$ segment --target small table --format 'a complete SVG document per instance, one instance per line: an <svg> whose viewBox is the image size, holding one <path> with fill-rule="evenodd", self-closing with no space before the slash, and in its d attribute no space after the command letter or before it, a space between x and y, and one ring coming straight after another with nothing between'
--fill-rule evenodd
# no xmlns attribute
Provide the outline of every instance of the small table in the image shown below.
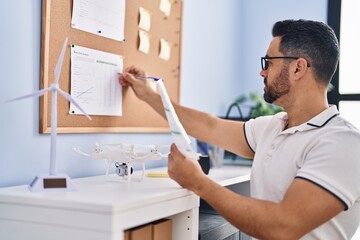
<svg viewBox="0 0 360 240"><path fill-rule="evenodd" d="M199 197L190 191L182 188L175 182L168 178L154 178L146 177L140 182L129 182L109 181L108 175L90 177L74 179L74 183L78 191L66 192L30 192L27 185L4 188L0 189L0 239L15 239L60 240L66 239L107 240L123 240L124 230L164 218L170 218L173 222L173 240L192 239L198 239L199 203ZM250 167L226 166L218 169L211 169L209 176L223 186L232 185L250 181ZM166 171L165 167L154 171Z"/></svg>

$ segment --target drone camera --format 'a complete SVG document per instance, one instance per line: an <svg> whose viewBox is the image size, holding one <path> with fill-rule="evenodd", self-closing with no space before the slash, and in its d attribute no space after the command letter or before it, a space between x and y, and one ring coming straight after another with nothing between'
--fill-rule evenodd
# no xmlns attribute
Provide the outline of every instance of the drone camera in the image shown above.
<svg viewBox="0 0 360 240"><path fill-rule="evenodd" d="M116 170L116 174L120 176L125 176L129 175L128 171L128 167L126 163L124 163L120 164L119 162L115 162ZM133 168L130 169L130 174L134 173L133 172Z"/></svg>

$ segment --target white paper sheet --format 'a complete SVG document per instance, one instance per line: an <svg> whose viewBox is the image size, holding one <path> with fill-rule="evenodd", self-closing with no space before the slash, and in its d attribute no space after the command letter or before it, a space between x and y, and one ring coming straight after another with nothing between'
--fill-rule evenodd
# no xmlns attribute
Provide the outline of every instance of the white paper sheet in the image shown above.
<svg viewBox="0 0 360 240"><path fill-rule="evenodd" d="M113 39L120 41L124 41L125 7L125 0L104 0L100 1L96 0L73 0L72 27L81 30L105 37Z"/></svg>
<svg viewBox="0 0 360 240"><path fill-rule="evenodd" d="M175 144L181 153L186 157L190 159L197 160L199 159L199 154L196 153L191 145L191 141L177 116L173 106L165 88L162 78L156 81L159 88L159 90L162 101L166 115L170 128L171 134Z"/></svg>
<svg viewBox="0 0 360 240"><path fill-rule="evenodd" d="M123 70L123 58L119 55L104 52L83 47L72 45L71 48L71 95L86 112L90 115L99 115L122 116L122 96L121 87L118 81L119 75ZM69 114L82 114L76 107L71 104Z"/></svg>

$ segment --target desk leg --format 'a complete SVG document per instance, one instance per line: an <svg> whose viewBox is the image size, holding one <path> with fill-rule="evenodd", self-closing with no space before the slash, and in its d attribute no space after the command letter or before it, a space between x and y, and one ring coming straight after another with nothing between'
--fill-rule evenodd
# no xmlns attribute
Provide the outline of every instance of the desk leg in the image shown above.
<svg viewBox="0 0 360 240"><path fill-rule="evenodd" d="M171 218L173 222L173 240L182 240L186 239L193 240L197 240L198 238L199 213L199 208L194 208L189 210L182 213L177 214L169 218Z"/></svg>

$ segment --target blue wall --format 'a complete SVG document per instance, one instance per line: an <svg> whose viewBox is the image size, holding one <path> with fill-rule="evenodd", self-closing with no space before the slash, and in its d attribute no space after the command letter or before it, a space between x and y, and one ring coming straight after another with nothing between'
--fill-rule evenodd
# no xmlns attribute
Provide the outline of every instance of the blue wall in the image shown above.
<svg viewBox="0 0 360 240"><path fill-rule="evenodd" d="M288 18L302 18L326 21L327 0L305 0L301 1L277 0L270 1L266 0L184 0L184 7L182 53L182 69L181 104L218 115L224 115L227 107L237 95L250 91L262 92L263 82L259 75L260 67L260 57L264 55L271 37L271 26L277 20ZM50 136L38 134L39 116L39 100L35 98L7 104L3 102L11 98L38 90L40 75L41 0L0 0L1 53L0 64L1 81L0 96L0 187L29 183L38 173L48 173ZM151 143L170 144L172 140L168 134L117 134L67 134L58 136L58 171L68 173L72 178L103 174L106 164L104 160L95 161L78 155L72 151L72 147L78 146L88 151L95 142L103 143L126 142L147 144ZM161 161L152 161L147 163L149 168L166 164L166 158Z"/></svg>

